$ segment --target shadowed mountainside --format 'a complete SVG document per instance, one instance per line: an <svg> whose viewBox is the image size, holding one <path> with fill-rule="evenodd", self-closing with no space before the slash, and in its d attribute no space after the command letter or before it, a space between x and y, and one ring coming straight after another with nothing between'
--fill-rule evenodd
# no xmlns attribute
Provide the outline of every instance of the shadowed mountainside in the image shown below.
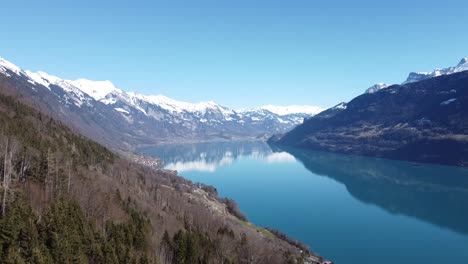
<svg viewBox="0 0 468 264"><path fill-rule="evenodd" d="M309 119L288 133L270 138L269 142L273 144L328 151L405 160L463 166L468 166L468 71L466 71L401 85L394 85L373 93L366 93L357 97L348 103L327 110Z"/></svg>

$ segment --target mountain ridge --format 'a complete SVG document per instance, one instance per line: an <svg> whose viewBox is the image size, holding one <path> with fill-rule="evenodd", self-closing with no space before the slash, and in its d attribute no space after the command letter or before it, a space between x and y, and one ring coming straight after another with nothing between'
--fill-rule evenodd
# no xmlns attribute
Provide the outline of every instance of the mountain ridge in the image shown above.
<svg viewBox="0 0 468 264"><path fill-rule="evenodd" d="M427 79L444 75L448 75L468 70L468 57L463 57L457 65L445 68L437 68L430 72L410 72L407 78L401 85L403 85L420 81ZM373 93L383 89L387 88L392 85L384 83L378 83L366 89L365 93Z"/></svg>
<svg viewBox="0 0 468 264"><path fill-rule="evenodd" d="M135 92L127 92L115 86L110 80L96 81L83 78L79 78L75 80L67 80L47 73L43 71L38 71L34 72L29 70L24 70L4 58L0 57L0 68L3 68L3 73L7 68L17 74L23 73L33 81L48 88L51 84L73 86L98 101L103 100L110 94L115 93L125 94L140 99L157 104L168 105L172 105L172 110L170 106L166 109L178 112L187 111L200 111L207 108L216 106L231 110L235 112L243 112L244 109L238 110L234 110L218 104L213 101L205 101L194 103L185 102L176 100L163 95L146 95ZM313 115L318 113L323 110L321 107L309 105L292 105L286 106L267 105L256 108L252 108L248 111L267 110L275 114L281 115L296 114L309 114ZM108 103L108 101L103 101Z"/></svg>
<svg viewBox="0 0 468 264"><path fill-rule="evenodd" d="M144 95L133 92L126 92L118 88L109 81L91 81L86 79L66 80L41 71L37 72L26 71L4 59L0 59L0 73L4 76L3 80L10 83L11 87L35 104L40 104L60 119L74 126L87 136L107 145L111 144L118 148L132 149L138 146L152 145L161 143L180 142L259 139L266 138L271 134L288 131L322 109L318 107L306 106L275 107L271 111L261 108L250 110L240 111L231 109L212 102L188 103L175 100L162 95Z"/></svg>
<svg viewBox="0 0 468 264"><path fill-rule="evenodd" d="M468 166L468 119L468 71L461 71L400 85L393 85L373 93L365 93L344 104L340 104L308 119L289 132L271 137L269 143L274 144L334 152L422 162L462 166Z"/></svg>

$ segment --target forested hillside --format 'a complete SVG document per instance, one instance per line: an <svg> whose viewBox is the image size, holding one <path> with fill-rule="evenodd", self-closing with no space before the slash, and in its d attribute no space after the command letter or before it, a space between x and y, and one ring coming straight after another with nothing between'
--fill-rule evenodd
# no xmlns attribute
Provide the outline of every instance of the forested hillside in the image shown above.
<svg viewBox="0 0 468 264"><path fill-rule="evenodd" d="M219 198L214 187L195 185L170 171L161 170L134 163L113 153L104 147L82 136L75 134L66 126L22 103L18 99L0 93L0 170L1 176L0 257L1 263L293 263L312 262L308 250L300 244L275 233L250 225L232 200Z"/></svg>

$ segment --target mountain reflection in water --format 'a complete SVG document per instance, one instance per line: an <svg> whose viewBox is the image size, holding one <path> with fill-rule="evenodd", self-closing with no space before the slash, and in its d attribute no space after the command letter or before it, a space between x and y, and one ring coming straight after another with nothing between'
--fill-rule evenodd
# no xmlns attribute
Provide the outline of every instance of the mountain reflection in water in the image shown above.
<svg viewBox="0 0 468 264"><path fill-rule="evenodd" d="M241 157L246 157L258 159L262 159L269 163L282 162L295 162L295 158L290 154L286 152L273 152L269 146L261 142L206 142L208 143L184 144L179 144L163 145L155 147L141 149L140 151L145 154L161 158L164 162L164 168L181 172L193 171L206 172L214 172L221 167L232 164L236 160Z"/></svg>
<svg viewBox="0 0 468 264"><path fill-rule="evenodd" d="M307 170L311 171L311 178L315 175L324 176L335 180L345 185L348 192L355 198L362 202L375 205L393 214L400 214L412 217L468 235L468 170L463 168L425 164L418 164L406 162L330 153L289 148L271 147L261 142L212 142L210 143L184 144L173 144L141 149L142 153L162 158L165 163L165 168L183 173L193 171L212 173L216 172L221 167L230 165L241 157L262 160L268 163L283 162L301 162Z"/></svg>
<svg viewBox="0 0 468 264"><path fill-rule="evenodd" d="M406 162L330 153L287 148L272 147L277 151L287 151L303 164L313 174L329 177L345 185L348 192L357 199L365 203L376 205L385 210L394 214L401 214L417 218L439 226L448 228L459 233L468 234L468 170L463 168L425 164L418 164Z"/></svg>

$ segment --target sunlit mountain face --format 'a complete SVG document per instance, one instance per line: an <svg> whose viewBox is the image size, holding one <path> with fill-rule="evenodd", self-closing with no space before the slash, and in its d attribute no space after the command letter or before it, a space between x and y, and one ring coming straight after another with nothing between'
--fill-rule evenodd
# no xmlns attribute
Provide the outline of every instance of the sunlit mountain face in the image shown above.
<svg viewBox="0 0 468 264"><path fill-rule="evenodd" d="M241 109L235 110L211 101L195 103L180 101L161 95L147 95L126 91L117 87L111 81L95 81L84 79L68 80L42 72L33 72L24 70L12 63L0 57L0 78L7 83L11 89L10 93L17 94L29 99L33 104L46 110L49 114L67 124L76 128L83 134L90 138L115 148L132 149L136 147L167 143L196 142L238 140L265 140L273 134L287 132L305 120L322 111L321 107L305 105L276 106L270 105L248 109Z"/></svg>

